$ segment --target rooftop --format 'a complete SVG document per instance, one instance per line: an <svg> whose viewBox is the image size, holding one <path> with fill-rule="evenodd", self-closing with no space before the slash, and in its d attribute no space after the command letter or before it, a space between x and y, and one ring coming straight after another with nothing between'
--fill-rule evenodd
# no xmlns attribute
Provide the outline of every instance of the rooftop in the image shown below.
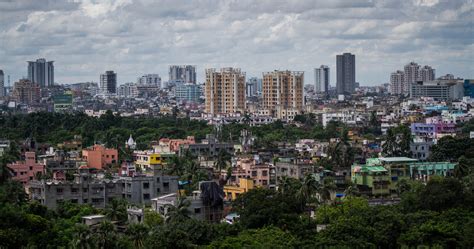
<svg viewBox="0 0 474 249"><path fill-rule="evenodd" d="M406 157L380 157L379 160L383 162L388 162L390 163L395 162L415 162L419 160L415 159L414 159Z"/></svg>

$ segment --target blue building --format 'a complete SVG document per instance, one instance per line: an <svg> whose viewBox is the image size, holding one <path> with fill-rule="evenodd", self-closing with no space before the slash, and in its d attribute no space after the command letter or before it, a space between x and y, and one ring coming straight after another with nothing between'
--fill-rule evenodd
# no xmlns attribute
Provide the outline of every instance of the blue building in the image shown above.
<svg viewBox="0 0 474 249"><path fill-rule="evenodd" d="M472 79L465 79L464 82L463 86L464 88L464 96L468 96L472 98L474 98L474 80Z"/></svg>

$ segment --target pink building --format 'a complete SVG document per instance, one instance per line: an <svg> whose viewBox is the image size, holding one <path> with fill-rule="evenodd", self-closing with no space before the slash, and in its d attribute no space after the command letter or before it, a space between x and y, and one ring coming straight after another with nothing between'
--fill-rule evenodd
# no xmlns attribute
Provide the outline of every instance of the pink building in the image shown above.
<svg viewBox="0 0 474 249"><path fill-rule="evenodd" d="M43 174L45 169L44 165L36 162L36 152L25 152L25 161L18 161L14 163L6 165L13 171L14 175L12 179L20 182L25 185L31 180L35 180L35 175L39 173Z"/></svg>
<svg viewBox="0 0 474 249"><path fill-rule="evenodd" d="M255 186L266 187L270 188L274 187L275 181L275 170L273 166L268 164L256 164L256 160L252 158L239 158L237 161L237 165L233 168L231 177L228 181L228 185L238 185L239 179L243 178L248 179L253 179L254 184ZM225 179L227 172L222 172L221 177Z"/></svg>
<svg viewBox="0 0 474 249"><path fill-rule="evenodd" d="M108 165L112 165L117 163L118 161L118 153L117 149L107 148L105 148L105 146L97 144L93 146L82 150L82 159L87 162L88 167L90 168L101 169Z"/></svg>
<svg viewBox="0 0 474 249"><path fill-rule="evenodd" d="M166 145L169 147L170 151L174 152L178 152L180 148L181 145L184 145L195 144L195 140L194 136L189 136L185 139L175 139L163 138L159 140L159 143L161 146Z"/></svg>

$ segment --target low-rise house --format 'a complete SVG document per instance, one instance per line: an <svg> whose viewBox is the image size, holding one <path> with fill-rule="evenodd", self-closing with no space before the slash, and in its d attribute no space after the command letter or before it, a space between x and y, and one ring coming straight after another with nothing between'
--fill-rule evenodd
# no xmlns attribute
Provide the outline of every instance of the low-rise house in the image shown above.
<svg viewBox="0 0 474 249"><path fill-rule="evenodd" d="M25 186L29 183L27 182L34 180L38 174L44 174L45 170L44 164L38 163L36 160L36 152L25 152L25 161L19 161L6 165L13 171L13 175L12 179L21 182Z"/></svg>
<svg viewBox="0 0 474 249"><path fill-rule="evenodd" d="M289 158L279 158L275 164L277 182L283 177L289 177L299 179L301 180L304 179L305 175L310 173L314 173L315 167L311 160L307 159Z"/></svg>
<svg viewBox="0 0 474 249"><path fill-rule="evenodd" d="M255 180L250 179L240 178L238 184L226 185L224 187L225 200L230 201L236 200L238 196L247 192L250 190L255 188L254 181Z"/></svg>
<svg viewBox="0 0 474 249"><path fill-rule="evenodd" d="M240 179L251 179L254 185L256 186L268 188L276 188L276 175L275 168L273 165L266 163L261 163L254 158L244 157L237 159L236 164L232 169L231 174L227 182L230 185L235 185L240 183ZM221 178L227 178L227 172L222 170L221 174Z"/></svg>
<svg viewBox="0 0 474 249"><path fill-rule="evenodd" d="M82 157L84 161L87 161L87 165L91 168L99 169L103 169L104 167L116 164L118 161L118 153L117 149L107 148L103 145L96 144L93 146L82 150Z"/></svg>
<svg viewBox="0 0 474 249"><path fill-rule="evenodd" d="M184 154L184 152L188 150L188 151L197 156L208 157L213 157L217 156L220 150L226 150L230 154L234 154L234 145L230 143L222 143L218 141L216 137L212 134L208 134L205 139L202 140L201 143L189 144L185 144L180 146L180 155Z"/></svg>

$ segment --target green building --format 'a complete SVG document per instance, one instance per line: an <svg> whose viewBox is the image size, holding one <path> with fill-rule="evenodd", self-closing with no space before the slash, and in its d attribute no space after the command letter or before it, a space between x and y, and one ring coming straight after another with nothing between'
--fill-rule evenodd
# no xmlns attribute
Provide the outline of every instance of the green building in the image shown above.
<svg viewBox="0 0 474 249"><path fill-rule="evenodd" d="M390 182L389 171L382 166L368 165L353 165L351 168L351 178L353 183L356 184L360 191L365 194L377 196L390 194L390 190L389 188Z"/></svg>
<svg viewBox="0 0 474 249"><path fill-rule="evenodd" d="M66 111L72 109L73 98L72 93L65 93L67 94L56 95L52 97L54 105L54 111L57 112L61 112Z"/></svg>

